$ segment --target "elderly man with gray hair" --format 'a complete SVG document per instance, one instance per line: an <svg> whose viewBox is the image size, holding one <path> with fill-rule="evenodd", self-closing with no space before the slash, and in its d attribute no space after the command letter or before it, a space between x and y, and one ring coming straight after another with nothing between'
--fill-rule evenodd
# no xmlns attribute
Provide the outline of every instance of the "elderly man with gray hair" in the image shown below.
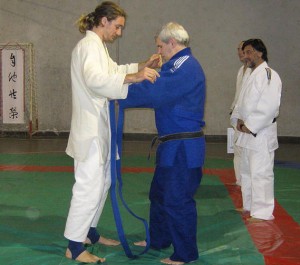
<svg viewBox="0 0 300 265"><path fill-rule="evenodd" d="M161 55L164 62L158 77L155 83L144 81L138 84L133 84L129 86L127 99L119 100L120 107L124 109L129 108L153 108L155 112L155 120L158 133L159 144L156 155L156 167L150 190L150 247L159 250L173 245L174 251L170 257L162 259L161 263L178 265L198 260L197 233L197 211L194 196L201 182L205 153L205 140L202 129L205 124L203 119L205 99L205 76L201 66L188 47L189 36L186 30L179 24L171 22L164 26L156 38L157 53ZM144 246L146 241L136 242L136 245Z"/></svg>

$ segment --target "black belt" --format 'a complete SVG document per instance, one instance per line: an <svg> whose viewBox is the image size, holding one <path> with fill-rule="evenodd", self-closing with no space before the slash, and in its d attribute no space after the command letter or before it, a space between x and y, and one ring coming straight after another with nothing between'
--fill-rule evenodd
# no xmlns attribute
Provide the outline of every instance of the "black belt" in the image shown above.
<svg viewBox="0 0 300 265"><path fill-rule="evenodd" d="M157 137L157 140L161 142L164 142L172 140L186 139L190 139L197 138L204 136L204 135L203 131L199 131L197 132L187 132L171 134L159 137Z"/></svg>
<svg viewBox="0 0 300 265"><path fill-rule="evenodd" d="M191 139L203 137L204 135L203 131L198 131L196 132L187 132L170 134L162 136L159 137L159 136L154 137L152 141L151 146L148 157L148 161L150 158L150 153L152 148L157 141L161 142L162 143L167 141L176 140Z"/></svg>
<svg viewBox="0 0 300 265"><path fill-rule="evenodd" d="M255 134L250 131L250 133L255 137L258 135L256 134ZM272 122L273 123L277 122L276 121L276 118L274 118Z"/></svg>

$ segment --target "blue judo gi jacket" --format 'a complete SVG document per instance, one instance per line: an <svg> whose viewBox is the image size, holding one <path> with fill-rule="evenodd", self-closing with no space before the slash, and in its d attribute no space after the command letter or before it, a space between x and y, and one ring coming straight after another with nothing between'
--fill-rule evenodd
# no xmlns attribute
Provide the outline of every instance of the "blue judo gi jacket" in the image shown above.
<svg viewBox="0 0 300 265"><path fill-rule="evenodd" d="M194 132L201 131L205 124L204 119L203 121L206 90L205 81L205 76L201 66L197 60L192 54L190 48L185 48L172 57L171 59L162 66L159 77L154 84L146 80L140 83L130 85L127 98L119 101L120 108L153 108L155 111L155 120L158 133L158 136L164 136L170 134L185 132ZM205 155L205 137L175 140L165 142L159 145L156 154L156 165L163 167L167 167L174 166L175 154L183 142L187 161L188 168L194 168L203 166Z"/></svg>

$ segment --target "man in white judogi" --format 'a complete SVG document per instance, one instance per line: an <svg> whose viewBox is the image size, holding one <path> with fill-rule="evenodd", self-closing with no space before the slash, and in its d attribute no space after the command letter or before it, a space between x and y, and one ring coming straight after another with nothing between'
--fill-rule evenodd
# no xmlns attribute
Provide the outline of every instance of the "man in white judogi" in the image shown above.
<svg viewBox="0 0 300 265"><path fill-rule="evenodd" d="M267 50L263 42L259 39L251 39L244 42L243 49L248 67L252 69L252 73L243 86L236 106L231 116L231 122L241 133L236 143L238 146L242 147L242 158L240 168L242 183L243 211L250 211L250 216L249 221L253 221L270 220L274 219L273 213L274 207L274 174L273 170L274 164L274 152L278 147L276 118L279 114L279 110L282 85L279 75L272 69L268 67Z"/></svg>
<svg viewBox="0 0 300 265"><path fill-rule="evenodd" d="M240 42L237 49L238 51L238 56L243 65L239 68L236 80L236 89L235 96L230 108L230 114L232 114L233 110L235 107L237 103L241 90L243 84L248 78L251 72L251 68L248 68L247 64L244 58L244 53L242 49L242 48L244 41ZM241 186L240 166L241 156L242 150L241 152L241 147L237 146L236 142L240 133L236 128L235 126L234 128L234 135L233 139L234 145L233 147L234 151L234 159L233 159L235 175L236 179L236 185Z"/></svg>

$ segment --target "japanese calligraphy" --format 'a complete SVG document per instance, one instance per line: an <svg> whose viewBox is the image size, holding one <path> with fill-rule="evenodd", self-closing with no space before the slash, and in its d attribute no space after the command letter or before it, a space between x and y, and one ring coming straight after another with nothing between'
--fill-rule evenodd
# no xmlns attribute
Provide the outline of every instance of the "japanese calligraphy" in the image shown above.
<svg viewBox="0 0 300 265"><path fill-rule="evenodd" d="M15 67L16 63L16 59L14 54L12 52L10 58L11 62L11 66L14 67Z"/></svg>
<svg viewBox="0 0 300 265"><path fill-rule="evenodd" d="M17 124L24 123L24 111L25 107L24 106L25 102L24 97L24 51L21 49L11 50L13 49L2 49L1 52L1 62L2 74L1 79L2 85L2 108L3 123L10 123Z"/></svg>
<svg viewBox="0 0 300 265"><path fill-rule="evenodd" d="M9 82L12 82L10 81L15 82L16 82L17 76L15 72L13 73L10 72L8 78L9 78Z"/></svg>
<svg viewBox="0 0 300 265"><path fill-rule="evenodd" d="M14 99L17 99L17 95L16 97L17 92L18 91L16 91L13 89L12 89L9 94L10 97Z"/></svg>
<svg viewBox="0 0 300 265"><path fill-rule="evenodd" d="M10 109L9 116L11 119L15 119L18 118L18 113L16 109L18 108L15 107L13 107Z"/></svg>

